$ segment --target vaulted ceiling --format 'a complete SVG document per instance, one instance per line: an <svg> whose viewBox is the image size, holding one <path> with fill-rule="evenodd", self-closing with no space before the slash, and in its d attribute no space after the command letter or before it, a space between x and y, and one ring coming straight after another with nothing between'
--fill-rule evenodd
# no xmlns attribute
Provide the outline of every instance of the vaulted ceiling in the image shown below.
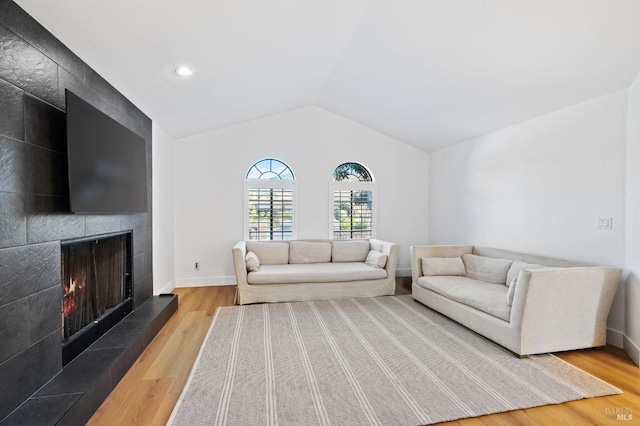
<svg viewBox="0 0 640 426"><path fill-rule="evenodd" d="M167 133L178 138L309 105L319 106L429 152L627 87L640 72L640 0L269 0L15 0L23 8L146 113ZM188 65L195 71L191 79L179 78L173 71L180 65Z"/></svg>

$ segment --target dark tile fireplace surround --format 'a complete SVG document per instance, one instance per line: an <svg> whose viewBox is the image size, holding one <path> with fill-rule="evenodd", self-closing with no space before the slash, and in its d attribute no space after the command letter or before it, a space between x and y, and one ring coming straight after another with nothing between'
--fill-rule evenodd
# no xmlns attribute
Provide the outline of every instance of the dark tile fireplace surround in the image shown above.
<svg viewBox="0 0 640 426"><path fill-rule="evenodd" d="M87 420L133 363L177 307L176 297L153 297L152 257L151 162L152 121L113 87L11 0L0 0L0 424L79 424ZM148 213L125 215L75 215L69 213L66 172L65 106L64 91L66 87L146 140ZM133 312L86 351L62 369L62 327L61 240L132 230L133 288Z"/></svg>

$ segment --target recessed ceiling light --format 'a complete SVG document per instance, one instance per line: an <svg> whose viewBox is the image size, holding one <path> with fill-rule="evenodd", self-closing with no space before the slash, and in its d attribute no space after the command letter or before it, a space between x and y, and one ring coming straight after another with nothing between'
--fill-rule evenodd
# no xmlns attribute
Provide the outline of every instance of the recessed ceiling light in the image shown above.
<svg viewBox="0 0 640 426"><path fill-rule="evenodd" d="M192 75L193 73L193 71L189 68L185 66L179 66L175 71L175 73L179 76L184 77L188 77Z"/></svg>

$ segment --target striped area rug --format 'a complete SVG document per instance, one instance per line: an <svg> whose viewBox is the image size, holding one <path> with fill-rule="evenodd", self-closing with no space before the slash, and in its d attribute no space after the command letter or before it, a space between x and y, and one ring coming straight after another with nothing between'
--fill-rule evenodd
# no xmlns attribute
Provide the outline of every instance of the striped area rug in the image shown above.
<svg viewBox="0 0 640 426"><path fill-rule="evenodd" d="M179 425L419 425L599 396L621 393L617 389L551 355L543 355L520 359L501 347L416 302L409 296L384 297L226 307L218 309L186 386L168 423Z"/></svg>

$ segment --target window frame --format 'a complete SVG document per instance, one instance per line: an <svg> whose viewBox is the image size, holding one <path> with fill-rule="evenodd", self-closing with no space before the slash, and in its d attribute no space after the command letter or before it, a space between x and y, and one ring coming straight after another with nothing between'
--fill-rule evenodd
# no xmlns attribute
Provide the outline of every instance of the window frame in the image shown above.
<svg viewBox="0 0 640 426"><path fill-rule="evenodd" d="M297 236L296 216L297 204L295 193L296 193L296 178L292 168L285 162L276 158L263 158L253 163L247 170L244 177L243 218L243 233L245 241L288 241L295 240ZM287 238L272 240L262 239L250 240L249 211L249 191L252 189L265 189L288 190L292 190L292 221L291 219L292 230L291 237ZM247 176L250 170L257 164L265 160L274 160L285 165L291 171L292 179L262 179L248 178Z"/></svg>
<svg viewBox="0 0 640 426"><path fill-rule="evenodd" d="M371 234L369 238L376 238L377 234L377 207L378 203L377 184L369 168L360 162L352 161L339 164L332 172L329 184L329 238L336 239L334 224L334 195L335 191L371 191L372 204L371 213L372 217L371 222ZM365 169L369 175L372 181L334 181L333 176L336 169L346 163L352 163L357 164ZM364 238L337 238L341 240L362 239Z"/></svg>

